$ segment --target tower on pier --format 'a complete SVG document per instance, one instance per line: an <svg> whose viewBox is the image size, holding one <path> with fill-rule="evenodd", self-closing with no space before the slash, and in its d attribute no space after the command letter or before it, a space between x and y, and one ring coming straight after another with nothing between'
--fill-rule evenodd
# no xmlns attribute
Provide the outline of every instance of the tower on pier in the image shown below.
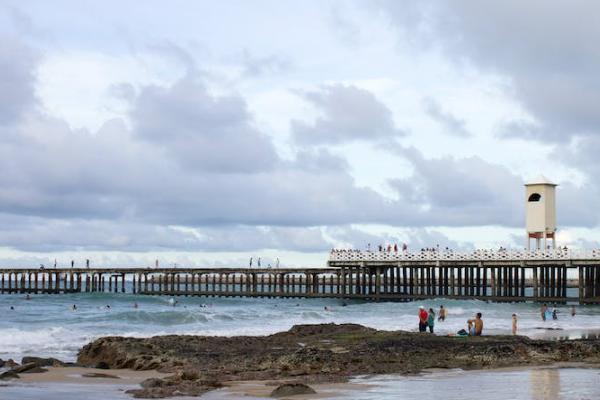
<svg viewBox="0 0 600 400"><path fill-rule="evenodd" d="M535 239L535 249L547 249L547 240L552 238L552 247L556 248L556 212L555 189L557 185L551 182L544 176L540 176L535 179L525 184L526 216L527 244L527 248L531 250L531 239Z"/></svg>

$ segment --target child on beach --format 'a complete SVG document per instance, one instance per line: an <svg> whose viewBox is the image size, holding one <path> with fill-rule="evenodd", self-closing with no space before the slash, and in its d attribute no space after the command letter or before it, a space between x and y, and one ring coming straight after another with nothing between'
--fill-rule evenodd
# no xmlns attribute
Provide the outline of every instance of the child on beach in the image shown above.
<svg viewBox="0 0 600 400"><path fill-rule="evenodd" d="M515 335L516 335L517 331L517 316L516 314L512 314L512 334Z"/></svg>

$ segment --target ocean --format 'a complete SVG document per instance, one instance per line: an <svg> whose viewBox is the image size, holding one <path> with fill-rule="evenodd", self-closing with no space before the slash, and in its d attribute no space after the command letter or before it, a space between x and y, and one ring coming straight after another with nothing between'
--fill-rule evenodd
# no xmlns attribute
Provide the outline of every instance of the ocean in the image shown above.
<svg viewBox="0 0 600 400"><path fill-rule="evenodd" d="M577 337L587 332L600 330L600 306L577 306L577 316L570 316L570 305L557 305L558 320L541 321L538 304L487 303L482 301L464 301L441 299L405 303L383 302L344 301L335 299L295 299L171 297L100 293L80 293L60 295L32 295L30 300L26 300L24 295L0 295L0 358L20 360L24 355L49 356L66 361L75 361L78 349L98 337L113 335L143 337L166 334L218 335L265 335L286 330L297 324L338 323L356 323L379 329L417 331L417 310L420 305L438 310L441 304L449 311L445 322L436 322L435 329L437 334L453 333L465 327L465 321L477 312L483 313L484 334L510 334L512 313L518 314L519 334L537 337L550 333L556 336ZM404 390L410 399L410 386L401 383L416 377L378 377L365 380L376 383L382 393ZM445 387L461 387L461 372L443 374L425 375L419 379L431 394L429 385L436 386L444 382ZM566 375L564 387L590 373L598 384L598 372L594 370L560 370L561 381ZM0 399L15 390L21 391L23 399L33 388L17 384L0 388ZM386 399L395 397L370 393L368 397L355 397L351 398ZM515 399L537 398L514 395ZM514 379L520 378L526 372L520 371ZM46 398L72 398L58 395Z"/></svg>

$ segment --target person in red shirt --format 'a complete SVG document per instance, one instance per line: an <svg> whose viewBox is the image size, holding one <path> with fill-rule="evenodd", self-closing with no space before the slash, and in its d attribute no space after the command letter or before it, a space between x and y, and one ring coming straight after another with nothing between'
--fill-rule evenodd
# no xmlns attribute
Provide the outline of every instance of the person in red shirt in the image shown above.
<svg viewBox="0 0 600 400"><path fill-rule="evenodd" d="M419 332L426 332L427 326L428 313L427 312L423 306L420 306L418 315L419 319Z"/></svg>

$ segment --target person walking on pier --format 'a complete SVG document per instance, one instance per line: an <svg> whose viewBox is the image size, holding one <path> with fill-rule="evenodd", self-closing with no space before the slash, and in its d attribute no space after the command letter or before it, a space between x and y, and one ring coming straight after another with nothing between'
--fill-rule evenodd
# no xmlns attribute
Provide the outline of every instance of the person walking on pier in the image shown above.
<svg viewBox="0 0 600 400"><path fill-rule="evenodd" d="M86 268L88 268L89 270L90 266L90 260L88 259L86 259Z"/></svg>
<svg viewBox="0 0 600 400"><path fill-rule="evenodd" d="M429 328L430 333L434 333L435 314L435 313L432 307L431 309L430 307L427 320L427 325Z"/></svg>
<svg viewBox="0 0 600 400"><path fill-rule="evenodd" d="M428 314L423 306L421 306L420 305L418 314L419 320L419 332L426 332L427 326Z"/></svg>
<svg viewBox="0 0 600 400"><path fill-rule="evenodd" d="M249 262L249 268L252 268L253 261L253 257L250 257Z"/></svg>
<svg viewBox="0 0 600 400"><path fill-rule="evenodd" d="M74 260L71 260L71 268L74 268Z"/></svg>

